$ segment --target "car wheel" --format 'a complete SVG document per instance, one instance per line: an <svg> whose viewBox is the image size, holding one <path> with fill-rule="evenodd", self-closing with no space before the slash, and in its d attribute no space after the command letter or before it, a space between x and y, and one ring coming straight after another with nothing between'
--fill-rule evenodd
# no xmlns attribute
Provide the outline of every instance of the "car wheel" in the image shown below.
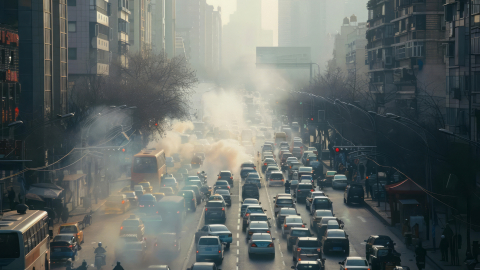
<svg viewBox="0 0 480 270"><path fill-rule="evenodd" d="M271 256L271 259L275 259L275 254L274 252Z"/></svg>
<svg viewBox="0 0 480 270"><path fill-rule="evenodd" d="M227 243L226 245L226 249L229 249L230 248L230 244L232 243Z"/></svg>
<svg viewBox="0 0 480 270"><path fill-rule="evenodd" d="M346 199L344 198L343 202L344 200L344 203L347 203Z"/></svg>

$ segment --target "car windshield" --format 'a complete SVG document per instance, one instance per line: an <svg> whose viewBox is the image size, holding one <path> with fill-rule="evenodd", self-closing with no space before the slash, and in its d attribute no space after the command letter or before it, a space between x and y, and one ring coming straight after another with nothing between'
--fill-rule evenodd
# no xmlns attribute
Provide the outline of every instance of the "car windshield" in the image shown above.
<svg viewBox="0 0 480 270"><path fill-rule="evenodd" d="M292 230L290 234L292 236L306 237L311 236L311 235L310 231L306 230Z"/></svg>
<svg viewBox="0 0 480 270"><path fill-rule="evenodd" d="M322 199L316 198L315 200L314 198L314 203L316 208L328 208L330 207L330 203L329 199Z"/></svg>
<svg viewBox="0 0 480 270"><path fill-rule="evenodd" d="M388 250L386 249L381 249L377 251L377 257L386 256L388 255Z"/></svg>
<svg viewBox="0 0 480 270"><path fill-rule="evenodd" d="M227 190L219 190L218 189L217 194L224 195L230 195L230 192Z"/></svg>
<svg viewBox="0 0 480 270"><path fill-rule="evenodd" d="M298 189L304 190L308 190L313 189L312 185L310 184L302 184L304 183L298 185Z"/></svg>
<svg viewBox="0 0 480 270"><path fill-rule="evenodd" d="M218 186L228 186L229 185L227 181L217 181L216 184Z"/></svg>
<svg viewBox="0 0 480 270"><path fill-rule="evenodd" d="M246 210L250 213L262 213L264 212L262 208L249 208Z"/></svg>
<svg viewBox="0 0 480 270"><path fill-rule="evenodd" d="M214 232L225 231L229 231L227 227L223 225L219 225L221 226L212 226L211 225L210 230Z"/></svg>
<svg viewBox="0 0 480 270"><path fill-rule="evenodd" d="M297 180L291 180L290 184L291 182L291 185L298 185L299 181Z"/></svg>
<svg viewBox="0 0 480 270"><path fill-rule="evenodd" d="M245 199L243 203L242 207L245 206L245 208L247 204L258 204L258 200L254 199Z"/></svg>
<svg viewBox="0 0 480 270"><path fill-rule="evenodd" d="M328 221L337 219L333 217L325 217L323 218L322 219L322 224L328 224Z"/></svg>
<svg viewBox="0 0 480 270"><path fill-rule="evenodd" d="M61 241L67 241L67 242L71 240L72 236L64 236L59 235L55 236L53 240L54 242Z"/></svg>
<svg viewBox="0 0 480 270"><path fill-rule="evenodd" d="M265 215L266 216L252 216L249 218L253 221L267 221L268 219L269 218Z"/></svg>
<svg viewBox="0 0 480 270"><path fill-rule="evenodd" d="M329 230L328 232L327 230L327 237L345 237L345 232L343 231L333 231Z"/></svg>
<svg viewBox="0 0 480 270"><path fill-rule="evenodd" d="M220 175L222 177L230 177L231 176L231 172L221 172Z"/></svg>
<svg viewBox="0 0 480 270"><path fill-rule="evenodd" d="M218 239L214 238L200 238L199 243L197 244L202 245L218 245Z"/></svg>
<svg viewBox="0 0 480 270"><path fill-rule="evenodd" d="M310 175L303 175L302 177L301 175L301 180L308 179L308 180L312 180L314 178Z"/></svg>
<svg viewBox="0 0 480 270"><path fill-rule="evenodd" d="M17 232L3 232L1 233L0 234L0 259L6 259L19 258L20 256L20 244L19 236ZM28 239L28 242L30 242L30 239Z"/></svg>
<svg viewBox="0 0 480 270"><path fill-rule="evenodd" d="M253 240L251 241L260 240L266 240L271 241L271 236L268 234L253 234L251 238Z"/></svg>
<svg viewBox="0 0 480 270"><path fill-rule="evenodd" d="M358 259L349 259L348 261L347 259L346 266L368 266L368 262L366 260Z"/></svg>
<svg viewBox="0 0 480 270"><path fill-rule="evenodd" d="M74 225L70 226L61 226L60 229L60 233L76 233L77 231L77 230L76 226L72 226Z"/></svg>
<svg viewBox="0 0 480 270"><path fill-rule="evenodd" d="M255 229L268 229L268 224L265 222L253 222L250 224L250 228Z"/></svg>
<svg viewBox="0 0 480 270"><path fill-rule="evenodd" d="M222 207L223 205L224 204L220 201L209 201L206 203L206 207Z"/></svg>
<svg viewBox="0 0 480 270"><path fill-rule="evenodd" d="M293 202L293 200L291 199L278 199L276 202L276 204L292 204Z"/></svg>
<svg viewBox="0 0 480 270"><path fill-rule="evenodd" d="M250 179L260 179L260 176L256 173L250 173L247 178Z"/></svg>
<svg viewBox="0 0 480 270"><path fill-rule="evenodd" d="M392 241L387 237L378 237L374 242L375 245L381 245L386 246L389 241Z"/></svg>
<svg viewBox="0 0 480 270"><path fill-rule="evenodd" d="M336 180L346 180L347 179L345 175L335 175L334 178Z"/></svg>
<svg viewBox="0 0 480 270"><path fill-rule="evenodd" d="M287 217L286 219L286 223L303 223L302 219L299 217Z"/></svg>
<svg viewBox="0 0 480 270"><path fill-rule="evenodd" d="M300 254L303 255L301 254L306 255L314 255L318 256L318 252L317 249L301 249ZM316 246L311 246L313 247L317 247L318 245Z"/></svg>
<svg viewBox="0 0 480 270"><path fill-rule="evenodd" d="M186 179L189 180L199 180L199 177L197 176L190 176Z"/></svg>
<svg viewBox="0 0 480 270"><path fill-rule="evenodd" d="M144 195L140 197L140 201L155 201L155 197L153 195L147 194L149 195Z"/></svg>
<svg viewBox="0 0 480 270"><path fill-rule="evenodd" d="M275 167L270 166L270 167L267 168L267 171L279 171L279 168L275 166Z"/></svg>
<svg viewBox="0 0 480 270"><path fill-rule="evenodd" d="M314 240L301 240L298 242L298 246L301 247L318 247L319 245L318 241L316 239Z"/></svg>
<svg viewBox="0 0 480 270"><path fill-rule="evenodd" d="M134 198L135 196L135 194L133 193L123 193L125 194L127 198Z"/></svg>

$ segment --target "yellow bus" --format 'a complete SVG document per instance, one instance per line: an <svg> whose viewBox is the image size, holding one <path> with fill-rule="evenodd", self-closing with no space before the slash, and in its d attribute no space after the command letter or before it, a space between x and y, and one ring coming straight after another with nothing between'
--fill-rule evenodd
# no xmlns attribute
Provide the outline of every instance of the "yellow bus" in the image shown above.
<svg viewBox="0 0 480 270"><path fill-rule="evenodd" d="M47 212L38 210L27 210L23 213L18 213L15 211L5 212L0 222L0 265L2 270L16 270L20 269L37 270L50 270L50 258L49 245L50 241L48 225L48 216Z"/></svg>
<svg viewBox="0 0 480 270"><path fill-rule="evenodd" d="M166 172L166 161L165 152L162 150L157 150L155 148L151 149L145 149L141 151L133 157L133 162L131 170L131 180L133 185L139 185L140 182L150 182L151 184L156 183L160 184L163 176Z"/></svg>

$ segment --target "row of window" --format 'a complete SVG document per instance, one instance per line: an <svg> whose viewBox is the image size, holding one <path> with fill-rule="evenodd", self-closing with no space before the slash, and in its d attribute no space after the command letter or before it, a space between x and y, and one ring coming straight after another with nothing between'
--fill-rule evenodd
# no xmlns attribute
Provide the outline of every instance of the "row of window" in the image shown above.
<svg viewBox="0 0 480 270"><path fill-rule="evenodd" d="M41 221L35 224L27 231L23 233L24 247L25 251L25 255L27 254L43 241L45 238L49 237L48 228L48 222L45 220L41 220Z"/></svg>

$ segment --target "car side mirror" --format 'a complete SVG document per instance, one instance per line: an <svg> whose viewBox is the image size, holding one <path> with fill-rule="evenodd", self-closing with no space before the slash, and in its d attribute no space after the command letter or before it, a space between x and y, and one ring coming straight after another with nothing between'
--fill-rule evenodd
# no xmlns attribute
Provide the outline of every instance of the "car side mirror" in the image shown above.
<svg viewBox="0 0 480 270"><path fill-rule="evenodd" d="M261 204L261 202L258 203Z"/></svg>
<svg viewBox="0 0 480 270"><path fill-rule="evenodd" d="M342 262L338 262L338 264L342 265L344 263Z"/></svg>
<svg viewBox="0 0 480 270"><path fill-rule="evenodd" d="M367 240L364 240L364 242L367 242Z"/></svg>
<svg viewBox="0 0 480 270"><path fill-rule="evenodd" d="M276 238L272 238L272 241L276 240Z"/></svg>

